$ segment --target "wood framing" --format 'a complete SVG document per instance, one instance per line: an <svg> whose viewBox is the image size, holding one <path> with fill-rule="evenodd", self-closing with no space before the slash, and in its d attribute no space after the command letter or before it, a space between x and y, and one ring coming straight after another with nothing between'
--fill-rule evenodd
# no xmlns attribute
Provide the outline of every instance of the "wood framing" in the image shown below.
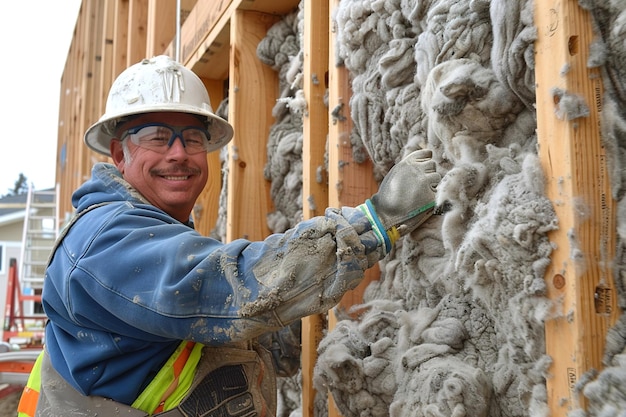
<svg viewBox="0 0 626 417"><path fill-rule="evenodd" d="M265 217L272 209L273 205L269 194L270 184L262 175L266 160L267 139L273 120L271 113L278 95L278 80L274 71L259 61L256 56L257 45L266 35L269 28L277 21L278 17L261 13L237 10L230 20L231 38L231 65L229 87L229 121L234 129L235 135L228 147L229 165L227 231L227 242L239 238L262 239L271 234Z"/></svg>
<svg viewBox="0 0 626 417"><path fill-rule="evenodd" d="M588 49L593 39L589 13L579 7L577 0L546 0L535 3L535 22L539 33L535 47L537 128L540 159L545 172L547 196L552 200L559 222L559 229L549 235L556 246L546 276L549 297L556 302L555 317L546 323L546 352L553 360L547 384L550 415L560 417L577 406L574 385L590 368L601 369L606 333L619 314L612 269L615 241L615 203L611 198L606 151L602 146L599 127L603 93L600 70L587 68ZM224 97L229 96L229 120L236 132L228 148L227 239L263 239L270 233L265 216L274 208L269 194L270 184L263 176L268 133L274 121L271 113L279 93L277 74L258 60L255 48L275 22L298 7L299 0L184 0L185 18L181 28L181 63L202 77L215 109ZM148 56L164 53L174 57L175 12L174 0L111 0L82 2L61 83L58 147L57 181L60 185L61 217L70 217L72 192L89 177L93 163L108 159L87 149L83 142L84 131L101 116L111 83L125 68ZM337 66L332 16L340 0L310 0L304 2L304 94L308 105L304 120L303 165L303 214L305 218L321 215L326 207L356 206L378 190L371 162L357 163L353 159L350 135L353 128L350 113L350 82L347 70ZM311 381L324 322L321 315L303 319L303 417L313 417L314 392ZM210 179L194 211L198 232L208 235L216 221L222 183L219 153L209 154ZM343 298L339 307L346 309L361 302L365 287L381 274L377 267L370 269L361 285ZM570 118L561 108L564 95L588 104L590 115ZM328 157L328 176L323 175L324 156ZM330 312L328 326L334 328L335 318ZM331 399L330 417L338 415ZM328 87L328 108L323 102Z"/></svg>
<svg viewBox="0 0 626 417"><path fill-rule="evenodd" d="M353 127L349 104L352 92L350 86L348 70L344 67L336 67L334 60L336 53L334 37L337 33L334 22L330 19L331 39L329 45L329 108L330 114L328 151L329 167L329 205L333 207L350 206L355 206L362 203L376 191L378 186L373 176L373 166L370 160L364 163L356 163L353 158L350 136ZM374 267L366 271L366 275L362 282L353 290L345 294L338 307L347 311L352 306L362 302L364 290L371 281L379 278L380 274L378 267ZM340 415L334 403L332 396L329 396L329 417L336 417ZM331 309L328 314L328 329L334 328L337 321L334 313ZM335 10L338 6L339 0L329 0L329 10Z"/></svg>
<svg viewBox="0 0 626 417"><path fill-rule="evenodd" d="M128 65L128 39L130 35L128 28L129 28L129 19L130 7L129 0L115 0L115 6L114 31L114 36L112 40L113 46L113 55L111 58L111 63L113 70L113 75L115 79Z"/></svg>
<svg viewBox="0 0 626 417"><path fill-rule="evenodd" d="M377 191L378 187L373 175L373 164L369 159L362 163L355 162L353 158L350 136L353 127L349 104L352 92L351 91L348 70L344 67L336 67L333 60L336 55L334 35L337 31L332 28L333 23L331 20L331 39L329 49L330 64L329 79L329 112L330 110L328 155L329 161L329 205L333 207L350 206L354 207L362 203ZM364 290L371 281L379 278L380 272L376 266L366 271L366 276L359 286L345 295L338 307L346 309L361 302ZM330 10L335 10L340 0L329 0Z"/></svg>
<svg viewBox="0 0 626 417"><path fill-rule="evenodd" d="M115 25L115 2L111 1L106 1L103 13L103 23L101 44L98 59L101 68L99 81L96 90L99 95L98 103L99 105L97 115L104 114L105 110L106 101L108 94L108 88L112 83L114 78L112 60L114 52L113 44Z"/></svg>
<svg viewBox="0 0 626 417"><path fill-rule="evenodd" d="M549 405L552 417L564 416L578 405L573 386L588 370L601 368L606 331L615 321L618 315L617 298L611 267L615 253L615 203L611 196L606 154L600 135L599 123L602 99L602 82L599 69L587 68L589 49L594 37L589 13L581 8L575 0L546 0L536 3L535 18L538 34L536 45L536 82L537 128L540 157L546 177L546 193L552 202L559 220L559 229L550 234L550 239L557 244L546 277L549 296L556 304L555 318L546 323L546 352L553 360L547 384ZM589 116L570 118L561 103L564 94L582 100L589 108Z"/></svg>
<svg viewBox="0 0 626 417"><path fill-rule="evenodd" d="M304 18L307 23L304 27L303 42L304 65L303 70L303 90L307 105L303 120L303 151L302 196L303 217L307 219L324 214L324 210L328 205L328 179L324 162L329 124L329 112L324 100L327 88L329 53L329 3L325 1L305 1L304 6ZM326 320L320 314L302 318L302 347L301 356L302 388L302 417L314 417L315 393L312 382L312 378L317 358L317 347L322 339Z"/></svg>
<svg viewBox="0 0 626 417"><path fill-rule="evenodd" d="M237 7L238 2L228 1L214 2L216 1L199 0L191 11L183 26L180 43L181 49L181 62L193 68L204 76L215 79L228 77L229 69L229 39L230 33L227 26ZM207 63L211 62L202 68L201 63Z"/></svg>
<svg viewBox="0 0 626 417"><path fill-rule="evenodd" d="M128 30L127 49L127 58L126 67L130 66L138 62L146 57L147 47L148 4L148 0L129 0Z"/></svg>
<svg viewBox="0 0 626 417"><path fill-rule="evenodd" d="M193 212L195 227L198 232L206 236L210 235L217 222L222 184L222 162L220 159L220 152L212 152L207 154L208 164L208 180L203 191L197 201ZM225 97L224 80L213 80L203 79L203 82L209 94L212 108L215 109Z"/></svg>
<svg viewBox="0 0 626 417"><path fill-rule="evenodd" d="M149 57L162 54L176 36L176 29L177 2L169 0L148 0L148 9L146 37L147 37L146 56Z"/></svg>

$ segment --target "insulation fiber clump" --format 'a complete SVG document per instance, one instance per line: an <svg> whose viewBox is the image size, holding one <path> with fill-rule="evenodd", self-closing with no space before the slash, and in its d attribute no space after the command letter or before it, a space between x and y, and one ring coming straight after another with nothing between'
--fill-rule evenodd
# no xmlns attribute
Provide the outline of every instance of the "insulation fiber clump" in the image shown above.
<svg viewBox="0 0 626 417"><path fill-rule="evenodd" d="M437 193L437 204L445 213L434 216L416 231L400 240L390 255L381 262L381 279L370 284L356 315L338 311L339 323L320 342L313 382L321 397L330 392L344 417L548 416L546 384L551 358L546 355L544 322L556 310L546 295L544 276L554 247L547 234L559 227L552 204L544 194L544 178L537 151L535 102L533 5L531 1L483 0L412 1L408 0L342 0L332 13L338 53L331 65L346 66L351 80L350 116L355 124L350 138L356 162L370 159L379 180L406 154L421 148L432 149L442 180ZM301 219L301 185L302 118L307 111L302 92L302 3L299 9L274 26L258 47L259 58L280 73L282 89L274 111L277 120L269 138L266 177L271 183L277 211L269 219L273 231L283 231ZM626 1L615 0L607 2L588 1L583 5L592 11L599 33L592 65L602 66L607 92L602 131L612 158L610 162L612 191L622 213L626 213L624 200L626 125L624 110L626 57L622 22L626 22ZM626 405L626 319L610 332L605 362L607 369L579 384L578 392L589 400L590 409L580 415L622 416ZM615 266L621 309L626 307L625 281L624 215L618 215L618 255ZM585 103L575 102L576 117L587 117ZM571 108L563 110L563 119L571 118ZM321 416L327 412L322 404L315 412ZM282 410L285 415L300 410Z"/></svg>

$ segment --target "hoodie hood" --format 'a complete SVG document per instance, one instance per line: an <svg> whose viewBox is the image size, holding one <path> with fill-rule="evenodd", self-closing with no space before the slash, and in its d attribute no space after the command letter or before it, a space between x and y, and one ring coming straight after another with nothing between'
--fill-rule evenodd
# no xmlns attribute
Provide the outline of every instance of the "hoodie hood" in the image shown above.
<svg viewBox="0 0 626 417"><path fill-rule="evenodd" d="M98 163L93 166L91 178L78 188L72 195L72 204L76 211L80 212L87 208L96 204L115 202L127 202L141 204L150 204L143 196L126 181L123 178L120 172L114 165L106 163Z"/></svg>

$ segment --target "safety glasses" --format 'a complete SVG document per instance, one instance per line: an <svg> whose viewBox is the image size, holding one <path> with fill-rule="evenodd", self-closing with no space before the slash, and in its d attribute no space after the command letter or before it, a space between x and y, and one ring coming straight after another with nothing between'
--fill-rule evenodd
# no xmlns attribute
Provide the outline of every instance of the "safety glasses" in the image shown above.
<svg viewBox="0 0 626 417"><path fill-rule="evenodd" d="M129 129L123 132L120 138L122 140L128 138L134 145L160 153L166 153L173 144L178 137L188 154L195 154L207 151L209 146L210 134L206 129L196 126L174 126L162 123L147 123Z"/></svg>

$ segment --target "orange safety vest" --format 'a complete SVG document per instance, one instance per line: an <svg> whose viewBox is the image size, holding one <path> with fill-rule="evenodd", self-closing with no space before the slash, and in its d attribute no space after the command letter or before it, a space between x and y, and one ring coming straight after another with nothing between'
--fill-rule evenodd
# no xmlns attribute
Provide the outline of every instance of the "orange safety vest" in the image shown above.
<svg viewBox="0 0 626 417"><path fill-rule="evenodd" d="M150 383L130 406L146 412L151 415L172 409L178 405L190 387L200 358L203 344L187 341L183 341ZM44 351L42 351L35 363L21 397L18 406L18 417L34 417L38 402L41 383L41 367Z"/></svg>

